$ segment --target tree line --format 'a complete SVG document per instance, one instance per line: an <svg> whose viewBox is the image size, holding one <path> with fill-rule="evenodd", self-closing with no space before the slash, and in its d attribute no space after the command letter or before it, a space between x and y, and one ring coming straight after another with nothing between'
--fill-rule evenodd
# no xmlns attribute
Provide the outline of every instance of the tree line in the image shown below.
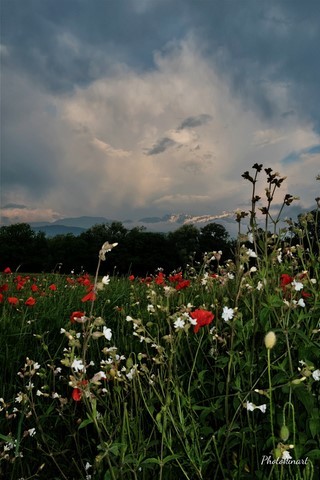
<svg viewBox="0 0 320 480"><path fill-rule="evenodd" d="M184 225L172 232L166 233L146 231L144 227L125 228L121 222L114 222L95 225L77 236L70 233L48 237L42 232L34 231L28 223L20 223L0 227L0 268L2 272L8 266L12 271L27 272L58 272L66 274L83 272L94 273L97 265L99 250L104 242L118 243L117 247L108 253L107 260L102 267L102 273L109 273L142 275L153 274L159 267L168 272L201 262L204 252L223 251L223 256L226 260L233 255L234 243L224 226L216 223L211 223L199 229L193 225Z"/></svg>
<svg viewBox="0 0 320 480"><path fill-rule="evenodd" d="M136 275L143 276L154 273L159 267L168 273L179 268L184 269L189 265L194 266L201 265L205 252L222 251L221 263L229 259L235 260L236 250L236 240L232 239L223 225L216 223L210 223L200 228L192 224L183 225L172 232L166 233L146 231L145 227L135 227L128 230L121 222L115 221L110 223L97 224L77 236L70 233L47 237L44 232L34 231L28 223L20 223L0 227L0 272L9 267L14 271L35 273L44 272L58 272L66 274L83 272L94 273L97 265L99 250L104 242L118 243L117 247L108 254L106 262L102 265L101 273L105 274ZM300 215L297 222L293 222L284 241L293 245L302 244L311 251L320 256L320 216L318 210L314 210L306 214ZM256 232L257 236L263 238L265 233L261 230Z"/></svg>

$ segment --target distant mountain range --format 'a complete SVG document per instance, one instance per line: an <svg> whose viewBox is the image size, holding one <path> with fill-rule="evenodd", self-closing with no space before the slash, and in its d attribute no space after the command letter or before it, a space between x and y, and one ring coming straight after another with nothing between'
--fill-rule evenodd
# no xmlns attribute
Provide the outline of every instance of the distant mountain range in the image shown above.
<svg viewBox="0 0 320 480"><path fill-rule="evenodd" d="M166 232L174 230L185 224L200 224L199 227L212 222L217 222L223 224L228 231L230 231L230 226L235 223L232 217L229 213L224 213L220 215L212 215L194 216L187 214L166 214L161 217L145 217L138 220L121 220L122 224L129 229L135 227L142 226L151 231ZM78 217L64 218L49 223L43 222L36 222L30 223L31 228L36 231L43 231L49 238L60 234L66 234L70 233L74 235L78 235L95 225L105 223L109 224L116 220L103 217L85 216Z"/></svg>

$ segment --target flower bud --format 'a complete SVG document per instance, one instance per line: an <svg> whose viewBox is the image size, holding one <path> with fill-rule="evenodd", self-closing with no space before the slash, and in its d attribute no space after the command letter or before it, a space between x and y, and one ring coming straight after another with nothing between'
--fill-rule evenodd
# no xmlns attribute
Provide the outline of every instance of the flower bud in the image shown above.
<svg viewBox="0 0 320 480"><path fill-rule="evenodd" d="M264 339L264 342L267 349L271 349L275 346L276 340L276 336L274 332L273 331L269 331L266 335Z"/></svg>
<svg viewBox="0 0 320 480"><path fill-rule="evenodd" d="M288 427L286 425L282 425L280 432L280 437L282 441L287 441L287 440L289 437L290 433Z"/></svg>

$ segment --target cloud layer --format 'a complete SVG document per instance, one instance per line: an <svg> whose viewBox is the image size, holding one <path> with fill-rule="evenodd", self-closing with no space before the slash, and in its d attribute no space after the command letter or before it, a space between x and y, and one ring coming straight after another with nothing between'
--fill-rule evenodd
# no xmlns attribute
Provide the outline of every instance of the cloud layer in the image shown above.
<svg viewBox="0 0 320 480"><path fill-rule="evenodd" d="M171 2L159 0L119 3L115 1L65 2L62 6L46 0L31 0L26 4L14 0L4 3L4 22L1 42L3 103L2 107L1 190L2 222L54 220L60 216L95 215L122 219L172 211L203 215L214 215L248 204L250 192L241 174L257 162L273 168L287 177L282 195L288 192L300 196L300 208L310 208L320 191L314 177L319 174L320 136L320 68L318 60L320 3L312 0L305 6L300 2L213 2L203 2L200 9L192 0Z"/></svg>

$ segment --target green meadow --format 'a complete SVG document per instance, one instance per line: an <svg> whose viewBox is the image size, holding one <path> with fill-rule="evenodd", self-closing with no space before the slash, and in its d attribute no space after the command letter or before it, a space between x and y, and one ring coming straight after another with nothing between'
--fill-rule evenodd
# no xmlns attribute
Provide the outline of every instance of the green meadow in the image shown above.
<svg viewBox="0 0 320 480"><path fill-rule="evenodd" d="M223 251L203 252L202 263L170 272L159 269L146 277L135 276L135 271L127 275L101 275L101 265L107 265L109 252L120 247L107 238L96 253L96 274L63 275L58 273L39 274L12 272L9 264L0 277L0 477L9 480L54 479L65 480L167 480L176 479L203 480L242 479L315 480L320 478L320 289L319 208L300 218L299 226L290 220L285 226L281 221L283 211L295 198L285 193L282 205L274 212L274 197L285 180L278 174L255 163L252 173L243 174L251 188L251 207L249 212L237 211L235 218L239 231L232 258L226 257ZM263 175L266 183L265 198L261 199L256 193L258 179Z"/></svg>

